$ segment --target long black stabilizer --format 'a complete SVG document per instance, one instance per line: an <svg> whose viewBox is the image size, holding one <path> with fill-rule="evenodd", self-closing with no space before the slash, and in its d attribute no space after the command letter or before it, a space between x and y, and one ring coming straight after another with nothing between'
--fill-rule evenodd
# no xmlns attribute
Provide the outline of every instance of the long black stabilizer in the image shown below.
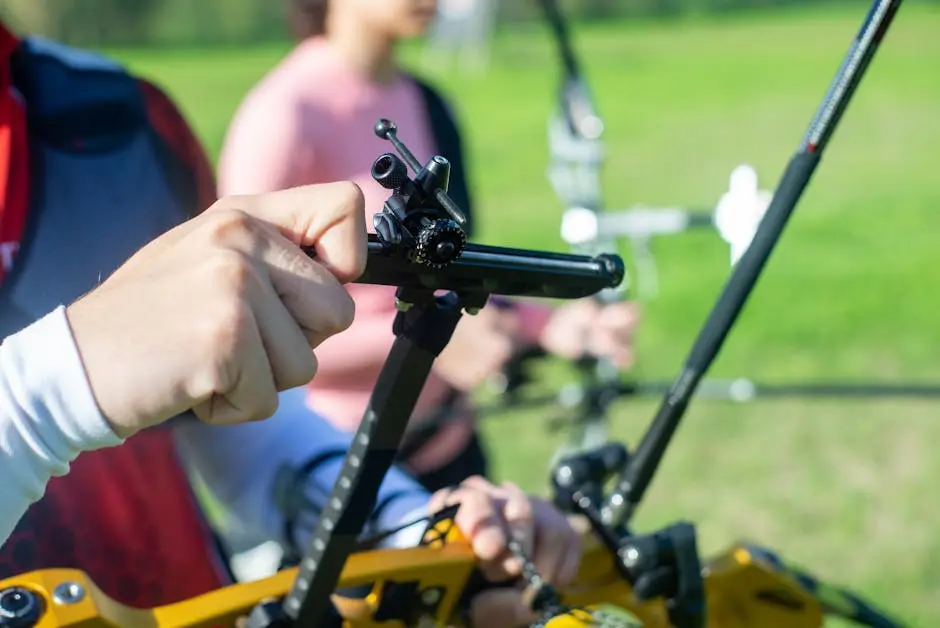
<svg viewBox="0 0 940 628"><path fill-rule="evenodd" d="M647 432L622 473L615 490L608 499L603 512L605 523L624 527L630 520L646 491L700 381L717 356L752 290L788 220L809 182L833 133L900 5L902 0L874 0L867 16L798 149L788 165L751 244L735 268L699 334L679 374L666 394Z"/></svg>

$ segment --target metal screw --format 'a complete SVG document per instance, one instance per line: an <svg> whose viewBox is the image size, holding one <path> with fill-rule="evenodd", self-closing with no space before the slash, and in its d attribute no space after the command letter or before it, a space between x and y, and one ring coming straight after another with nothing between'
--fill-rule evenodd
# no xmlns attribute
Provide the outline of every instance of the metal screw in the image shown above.
<svg viewBox="0 0 940 628"><path fill-rule="evenodd" d="M639 564L641 557L640 553L634 546L629 546L623 549L618 553L620 554L624 565L629 569L635 568Z"/></svg>
<svg viewBox="0 0 940 628"><path fill-rule="evenodd" d="M53 600L58 604L65 605L69 605L77 603L85 598L85 590L81 585L75 582L63 582L56 587L53 592Z"/></svg>
<svg viewBox="0 0 940 628"><path fill-rule="evenodd" d="M35 611L38 602L35 594L25 588L19 587L11 587L0 592L0 618L13 619L21 619L26 617Z"/></svg>
<svg viewBox="0 0 940 628"><path fill-rule="evenodd" d="M421 594L421 600L423 604L427 606L431 606L438 603L441 597L441 593L440 589L436 588L429 588L424 590Z"/></svg>

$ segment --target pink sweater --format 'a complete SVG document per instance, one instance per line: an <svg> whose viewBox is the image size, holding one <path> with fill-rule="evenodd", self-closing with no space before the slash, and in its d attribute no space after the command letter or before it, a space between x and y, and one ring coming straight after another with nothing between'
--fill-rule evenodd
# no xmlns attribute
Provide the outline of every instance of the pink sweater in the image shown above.
<svg viewBox="0 0 940 628"><path fill-rule="evenodd" d="M397 123L403 140L422 163L436 151L418 86L403 74L391 84L377 85L347 66L323 38L303 41L247 94L230 125L219 162L220 194L249 194L305 184L347 179L359 184L365 196L368 228L372 230L371 215L379 211L389 193L372 179L369 171L376 156L392 150L388 143L374 136L373 125L378 118L389 118ZM380 370L394 340L392 325L395 315L393 287L354 284L347 287L356 304L356 319L348 331L331 338L318 348L319 372L310 387L309 405L340 428L353 431L360 422ZM473 415L465 402L462 420L451 423L409 460L409 466L418 473L436 469L464 449L473 432ZM419 419L432 413L450 391L448 384L432 372L413 415ZM527 304L521 308L527 320L523 324L534 340L547 320L547 307Z"/></svg>

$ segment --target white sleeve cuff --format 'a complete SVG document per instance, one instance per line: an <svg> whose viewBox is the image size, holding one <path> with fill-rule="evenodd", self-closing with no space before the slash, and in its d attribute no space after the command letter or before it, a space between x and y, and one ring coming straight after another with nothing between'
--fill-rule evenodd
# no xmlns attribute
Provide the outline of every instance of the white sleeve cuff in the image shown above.
<svg viewBox="0 0 940 628"><path fill-rule="evenodd" d="M1 493L11 490L20 493L14 499L26 497L30 503L42 496L49 478L67 473L69 464L82 452L120 444L122 440L114 432L99 410L89 384L67 320L65 306L59 308L17 333L5 339L0 347L0 464L5 486Z"/></svg>
<svg viewBox="0 0 940 628"><path fill-rule="evenodd" d="M427 517L428 513L426 507L421 507L408 512L401 520L398 524L403 526L408 523L414 521L416 522L401 529L383 540L378 547L389 548L397 548L399 549L417 547L421 542L428 525Z"/></svg>

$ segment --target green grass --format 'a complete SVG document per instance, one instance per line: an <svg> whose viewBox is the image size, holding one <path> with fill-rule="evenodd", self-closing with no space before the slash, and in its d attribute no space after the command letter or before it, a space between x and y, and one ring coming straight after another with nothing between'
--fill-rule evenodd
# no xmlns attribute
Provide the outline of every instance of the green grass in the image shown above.
<svg viewBox="0 0 940 628"><path fill-rule="evenodd" d="M745 375L776 382L820 378L936 381L940 376L940 296L940 9L912 4L901 13L712 373L721 376ZM940 507L932 495L940 474L940 406L925 402L864 402L791 400L737 405L701 401L693 404L638 519L645 528L683 517L699 522L703 548L714 552L738 537L764 541L827 578L859 589L920 627L940 622ZM731 167L744 160L755 164L767 185L774 184L798 142L861 21L865 2L850 11L795 12L728 21L586 27L577 31L577 41L608 128L609 158L605 182L609 205L624 206L637 202L708 205L722 193ZM491 73L479 78L435 76L455 101L467 130L483 238L488 243L562 250L558 229L561 208L545 180L545 122L557 80L550 42L541 30L500 36ZM662 283L659 297L645 305L637 377L672 377L727 276L727 250L713 234L693 234L655 243ZM212 153L217 153L227 122L241 96L287 48L274 46L249 49L119 53L132 67L159 80L180 101ZM488 423L496 472L537 491L543 488L547 461L560 438L547 435L538 421L549 411L532 411ZM634 443L655 409L655 400L630 400L616 407L613 433ZM561 381L561 371L548 372L551 381Z"/></svg>

